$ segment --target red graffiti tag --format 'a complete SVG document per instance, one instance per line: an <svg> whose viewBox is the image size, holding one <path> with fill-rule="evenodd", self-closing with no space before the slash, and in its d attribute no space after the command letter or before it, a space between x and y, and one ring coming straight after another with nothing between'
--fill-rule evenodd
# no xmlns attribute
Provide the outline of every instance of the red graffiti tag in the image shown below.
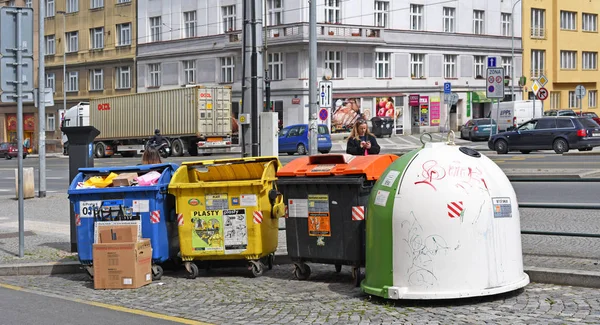
<svg viewBox="0 0 600 325"><path fill-rule="evenodd" d="M433 185L433 181L443 180L446 175L446 172L444 168L438 165L438 162L434 160L430 160L423 163L422 168L423 170L422 175L425 179L421 181L414 182L415 185L420 184L426 184L430 186L437 191L437 188Z"/></svg>

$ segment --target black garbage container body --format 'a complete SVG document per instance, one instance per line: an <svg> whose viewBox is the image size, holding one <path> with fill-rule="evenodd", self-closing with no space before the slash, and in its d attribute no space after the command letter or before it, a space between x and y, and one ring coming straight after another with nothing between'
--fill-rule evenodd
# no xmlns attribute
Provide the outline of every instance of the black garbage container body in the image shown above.
<svg viewBox="0 0 600 325"><path fill-rule="evenodd" d="M390 117L374 117L370 120L372 124L371 131L376 137L380 138L386 135L391 137L393 130L394 125L393 124L393 119Z"/></svg>

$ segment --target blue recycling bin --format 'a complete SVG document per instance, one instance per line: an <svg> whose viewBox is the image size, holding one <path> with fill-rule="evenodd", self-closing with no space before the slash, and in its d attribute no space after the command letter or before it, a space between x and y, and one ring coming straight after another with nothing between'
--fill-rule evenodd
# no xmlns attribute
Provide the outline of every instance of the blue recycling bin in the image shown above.
<svg viewBox="0 0 600 325"><path fill-rule="evenodd" d="M93 245L97 236L95 224L99 222L106 224L141 224L141 237L151 239L153 267L152 266L154 280L161 278L163 270L160 264L176 256L179 251L178 234L176 227L175 204L175 198L167 192L173 173L177 170L178 164L158 164L120 167L80 168L76 177L72 180L68 192L69 198L73 205L76 221L78 254L80 262L85 268L89 275L93 278ZM157 184L150 186L129 186L98 188L77 188L77 185L94 176L107 176L111 173L136 173L140 176L154 170L161 174Z"/></svg>

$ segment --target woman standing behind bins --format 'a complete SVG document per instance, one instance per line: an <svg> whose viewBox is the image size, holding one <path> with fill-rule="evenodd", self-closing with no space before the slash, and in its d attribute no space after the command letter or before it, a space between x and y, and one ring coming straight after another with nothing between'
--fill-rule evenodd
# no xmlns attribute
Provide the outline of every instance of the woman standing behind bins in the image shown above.
<svg viewBox="0 0 600 325"><path fill-rule="evenodd" d="M161 162L160 156L158 151L155 147L151 146L148 146L144 152L142 158L142 163L143 165L150 164L160 164Z"/></svg>
<svg viewBox="0 0 600 325"><path fill-rule="evenodd" d="M369 132L366 120L361 119L356 122L348 140L346 154L359 155L379 154L380 150L380 147L377 142L376 138L373 134Z"/></svg>

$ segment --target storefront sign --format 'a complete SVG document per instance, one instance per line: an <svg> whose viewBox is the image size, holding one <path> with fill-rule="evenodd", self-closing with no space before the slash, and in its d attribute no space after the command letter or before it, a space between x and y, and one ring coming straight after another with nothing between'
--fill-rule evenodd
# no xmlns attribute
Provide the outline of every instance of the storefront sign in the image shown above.
<svg viewBox="0 0 600 325"><path fill-rule="evenodd" d="M24 113L23 116L23 130L26 131L35 131L35 121L34 114L28 113ZM17 115L15 114L6 114L7 124L7 130L10 131L17 131Z"/></svg>
<svg viewBox="0 0 600 325"><path fill-rule="evenodd" d="M301 100L300 98L292 98L292 104L293 104L295 105L300 104Z"/></svg>
<svg viewBox="0 0 600 325"><path fill-rule="evenodd" d="M393 117L395 116L394 111L394 98L390 97L377 97L379 98L375 98L375 106L376 116L379 117Z"/></svg>
<svg viewBox="0 0 600 325"><path fill-rule="evenodd" d="M409 96L409 106L418 106L420 101L420 95L414 94L410 95Z"/></svg>
<svg viewBox="0 0 600 325"><path fill-rule="evenodd" d="M467 92L467 101L466 116L469 117L471 116L471 92Z"/></svg>
<svg viewBox="0 0 600 325"><path fill-rule="evenodd" d="M350 132L357 120L364 114L366 113L361 111L361 98L342 98L334 100L333 104L331 118L331 133ZM371 117L369 116L364 116L365 120Z"/></svg>
<svg viewBox="0 0 600 325"><path fill-rule="evenodd" d="M439 126L440 122L440 113L441 106L439 97L432 97L430 103L429 107L430 111L430 125L433 126Z"/></svg>
<svg viewBox="0 0 600 325"><path fill-rule="evenodd" d="M429 101L429 96L420 96L419 100L419 104L422 105L428 105Z"/></svg>

